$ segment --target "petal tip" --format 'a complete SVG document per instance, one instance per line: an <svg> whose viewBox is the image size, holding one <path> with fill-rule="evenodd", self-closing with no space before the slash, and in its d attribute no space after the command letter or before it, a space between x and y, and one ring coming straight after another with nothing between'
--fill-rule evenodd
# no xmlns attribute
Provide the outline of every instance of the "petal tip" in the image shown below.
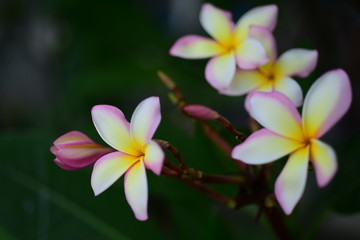
<svg viewBox="0 0 360 240"><path fill-rule="evenodd" d="M297 202L293 203L289 201L286 201L284 194L284 190L281 182L277 180L275 184L275 195L278 202L281 207L286 215L290 215L295 207L295 206Z"/></svg>
<svg viewBox="0 0 360 240"><path fill-rule="evenodd" d="M269 5L260 6L260 8L267 9L267 11L272 13L272 15L277 16L278 12L278 6L275 4L267 4Z"/></svg>
<svg viewBox="0 0 360 240"><path fill-rule="evenodd" d="M135 214L135 218L140 221L144 221L148 220L148 215L147 214L141 215L143 214L139 215L141 214Z"/></svg>

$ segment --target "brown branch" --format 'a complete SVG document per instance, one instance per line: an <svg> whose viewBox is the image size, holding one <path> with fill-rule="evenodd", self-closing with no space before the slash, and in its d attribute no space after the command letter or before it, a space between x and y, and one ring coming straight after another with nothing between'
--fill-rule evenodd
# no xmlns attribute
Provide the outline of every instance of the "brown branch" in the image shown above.
<svg viewBox="0 0 360 240"><path fill-rule="evenodd" d="M184 160L183 160L179 151L176 147L172 145L167 141L158 139L154 139L160 146L161 147L166 149L170 151L175 158L177 159L180 164L182 169L187 169L188 167Z"/></svg>
<svg viewBox="0 0 360 240"><path fill-rule="evenodd" d="M178 88L173 80L167 75L163 72L162 71L158 71L157 74L160 79L169 90L173 93L176 98L176 100L175 104L179 107L181 107L185 105L186 104L185 99L182 93Z"/></svg>
<svg viewBox="0 0 360 240"><path fill-rule="evenodd" d="M232 207L235 203L235 202L232 198L221 193L207 186L197 182L194 182L190 180L186 179L182 179L184 182L192 186L202 192L211 197L217 201L224 204L229 207Z"/></svg>
<svg viewBox="0 0 360 240"><path fill-rule="evenodd" d="M244 184L246 180L245 179L244 177L238 176L231 176L215 175L202 173L202 176L200 177L200 181L208 183L226 184L237 185Z"/></svg>
<svg viewBox="0 0 360 240"><path fill-rule="evenodd" d="M208 123L202 121L201 124L201 125L203 128L205 134L218 146L223 150L223 152L231 158L232 158L231 155L233 147L218 134ZM244 171L247 171L247 165L244 163L237 160L234 160L237 165Z"/></svg>
<svg viewBox="0 0 360 240"><path fill-rule="evenodd" d="M290 240L291 238L286 226L283 220L283 218L279 210L279 208L275 207L270 207L272 208L266 207L265 207L263 211L270 225L274 232L280 240Z"/></svg>
<svg viewBox="0 0 360 240"><path fill-rule="evenodd" d="M232 125L229 120L224 117L220 115L219 116L217 119L217 121L225 127L231 134L235 135L236 138L242 142L245 138L245 135L242 133L236 130Z"/></svg>

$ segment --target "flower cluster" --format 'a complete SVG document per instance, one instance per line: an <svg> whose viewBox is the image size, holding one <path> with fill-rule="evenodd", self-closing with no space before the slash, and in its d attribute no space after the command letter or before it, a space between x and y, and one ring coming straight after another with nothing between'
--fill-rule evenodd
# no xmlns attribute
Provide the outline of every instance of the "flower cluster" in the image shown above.
<svg viewBox="0 0 360 240"><path fill-rule="evenodd" d="M314 166L318 187L325 187L335 175L337 168L336 152L327 144L319 140L347 111L351 103L352 95L350 81L345 71L338 69L329 71L317 79L311 87L304 100L302 89L293 77L306 77L315 69L318 58L318 51L297 48L288 50L277 57L276 43L272 32L276 26L278 9L276 5L268 5L254 8L246 13L234 24L231 13L218 8L206 2L200 10L200 24L213 39L195 35L185 36L176 41L170 50L170 55L188 59L198 59L211 58L205 67L205 77L209 84L221 94L232 96L239 96L247 94L244 107L252 118L265 128L253 132L244 142L231 148L231 157L240 164L257 165L268 164L289 154L289 158L275 184L274 191L278 202L286 214L291 214L304 191L309 165ZM161 120L159 97L150 97L141 102L135 110L129 124L121 111L115 107L107 105L98 105L92 108L93 122L102 139L112 147L105 147L95 143L84 134L76 131L67 133L56 140L50 151L55 154L55 163L66 170L75 170L94 164L91 180L91 185L96 196L102 193L125 173L125 190L126 198L138 220L147 220L147 204L148 190L145 168L158 175L163 174L190 178L197 181L204 180L204 174L189 168L179 156L178 152L165 141L151 140ZM218 113L207 107L199 105L182 105L181 110L188 116L202 121L213 120L220 123L239 139L244 135L236 131L227 120ZM181 167L174 166L166 161L161 147L168 148L181 163ZM208 175L206 179L214 181L242 183L244 181L231 177L217 177ZM165 83L174 91L175 85L165 78ZM296 109L302 105L302 117ZM206 187L200 189L205 192ZM199 187L197 183L192 186Z"/></svg>

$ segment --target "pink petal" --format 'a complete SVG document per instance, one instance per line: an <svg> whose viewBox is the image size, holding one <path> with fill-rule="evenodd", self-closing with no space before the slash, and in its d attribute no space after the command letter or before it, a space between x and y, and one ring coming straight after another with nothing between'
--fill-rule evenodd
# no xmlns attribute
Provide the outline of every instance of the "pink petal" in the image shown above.
<svg viewBox="0 0 360 240"><path fill-rule="evenodd" d="M315 169L317 182L319 187L323 187L327 185L334 176L336 172L338 167L337 164L336 155L333 149L328 145L318 140L312 140L311 143L311 161Z"/></svg>
<svg viewBox="0 0 360 240"><path fill-rule="evenodd" d="M267 129L263 128L255 132L248 137L245 142L235 147L232 152L232 156L233 158L244 162L248 164L265 164L271 162L280 158L286 155L303 146L304 144L300 142L281 136Z"/></svg>
<svg viewBox="0 0 360 240"><path fill-rule="evenodd" d="M65 170L69 170L70 171L81 169L82 168L73 167L66 164L57 158L55 158L54 161L55 165L56 163L57 165Z"/></svg>
<svg viewBox="0 0 360 240"><path fill-rule="evenodd" d="M192 35L188 35L183 37L176 41L170 50L170 55L188 59L197 59L208 58L220 54L225 49L213 40L204 37Z"/></svg>
<svg viewBox="0 0 360 240"><path fill-rule="evenodd" d="M97 144L84 134L80 132L76 131L72 131L63 135L54 141L54 146L50 147L50 151L56 156L55 163L61 167L66 165L68 169L69 168L74 168L68 170L80 169L90 165L104 155L115 150L98 144Z"/></svg>
<svg viewBox="0 0 360 240"><path fill-rule="evenodd" d="M278 201L280 205L286 214L289 215L291 214L295 206L300 199L304 191L307 176L309 157L309 147L305 147L298 150L290 155L289 159L286 164L280 175L277 179L275 185L275 194Z"/></svg>
<svg viewBox="0 0 360 240"><path fill-rule="evenodd" d="M139 158L120 152L114 152L106 155L99 159L94 165L91 178L91 185L95 195L98 195L104 191L109 187L117 180L134 164L139 161Z"/></svg>
<svg viewBox="0 0 360 240"><path fill-rule="evenodd" d="M114 148L118 150L129 154L138 155L139 151L135 149L132 143L130 136L130 125L124 116L121 110L113 106L107 105L97 105L92 108L92 118L95 126L99 134L105 142Z"/></svg>
<svg viewBox="0 0 360 240"><path fill-rule="evenodd" d="M352 95L350 81L346 73L340 69L333 70L326 73L316 80L309 90L306 97L305 97L303 109L303 124L307 135L311 138L319 138L327 132L346 112L350 106Z"/></svg>
<svg viewBox="0 0 360 240"><path fill-rule="evenodd" d="M106 147L96 144L79 144L77 145L70 145L59 147L55 154L56 157L63 163L69 166L74 167L80 169L88 166L92 164L101 157L106 154L115 151L114 149Z"/></svg>
<svg viewBox="0 0 360 240"><path fill-rule="evenodd" d="M213 58L207 63L205 71L205 75L206 79L209 83L211 86L220 91L227 88L231 81L234 76L236 69L235 57L233 52L229 52L229 53L221 55L218 56Z"/></svg>
<svg viewBox="0 0 360 240"><path fill-rule="evenodd" d="M318 57L318 53L316 50L296 49L290 49L281 55L278 59L276 63L276 70L280 75L289 76L307 77L314 69L316 66Z"/></svg>
<svg viewBox="0 0 360 240"><path fill-rule="evenodd" d="M234 25L231 19L232 17L231 13L216 7L209 3L204 3L201 9L200 16L200 22L203 27L208 34L221 43L225 45L229 45L232 40L232 30Z"/></svg>
<svg viewBox="0 0 360 240"><path fill-rule="evenodd" d="M260 66L265 64L269 61L269 57L267 56L266 51L263 45L257 40L253 38L246 38L248 39L243 40L236 50L236 58L237 64L240 68L248 70L254 69Z"/></svg>
<svg viewBox="0 0 360 240"><path fill-rule="evenodd" d="M296 81L291 78L287 77L282 77L281 79L277 79L275 82L274 90L282 93L288 97L293 103L296 107L298 107L302 105L303 101L303 95L302 90L300 86Z"/></svg>
<svg viewBox="0 0 360 240"><path fill-rule="evenodd" d="M148 216L147 212L148 192L147 179L146 174L145 167L142 161L139 161L131 167L125 176L125 182L124 182L126 198L135 215L137 219L142 221L147 220Z"/></svg>
<svg viewBox="0 0 360 240"><path fill-rule="evenodd" d="M225 95L232 96L238 96L243 95L257 88L267 81L263 74L262 75L259 71L253 70L245 70L237 69L237 70L233 79L227 89L221 90L220 93Z"/></svg>
<svg viewBox="0 0 360 240"><path fill-rule="evenodd" d="M297 110L291 101L291 100L281 93L277 92L255 92L251 97L249 101L250 109L250 113L254 119L260 123L264 127L278 134L295 140L301 141L305 140L304 139L301 126L301 119L299 114Z"/></svg>
<svg viewBox="0 0 360 240"><path fill-rule="evenodd" d="M86 135L81 132L77 131L71 131L61 136L54 141L54 145L60 145L58 144L65 145L63 144L69 145L80 142L85 143L96 143L93 141Z"/></svg>
<svg viewBox="0 0 360 240"><path fill-rule="evenodd" d="M253 38L259 41L264 47L266 51L267 56L269 56L270 60L270 61L274 62L277 56L277 52L275 40L272 34L271 30L265 27L253 25L251 27L250 25L249 36L251 38Z"/></svg>
<svg viewBox="0 0 360 240"><path fill-rule="evenodd" d="M155 142L153 141L149 141L145 146L145 150L144 161L146 168L154 172L155 174L160 175L161 173L162 168L164 159L164 153L160 146Z"/></svg>
<svg viewBox="0 0 360 240"><path fill-rule="evenodd" d="M235 30L236 38L240 40L246 38L248 35L249 27L252 25L260 26L268 28L271 32L274 29L277 21L278 9L276 5L263 5L265 6L256 7L250 10L243 15L238 21L236 25Z"/></svg>
<svg viewBox="0 0 360 240"><path fill-rule="evenodd" d="M160 102L158 97L149 97L141 102L137 107L132 115L130 127L132 139L135 145L137 145L139 150L140 148L143 153L143 149L144 144L151 140L161 120Z"/></svg>

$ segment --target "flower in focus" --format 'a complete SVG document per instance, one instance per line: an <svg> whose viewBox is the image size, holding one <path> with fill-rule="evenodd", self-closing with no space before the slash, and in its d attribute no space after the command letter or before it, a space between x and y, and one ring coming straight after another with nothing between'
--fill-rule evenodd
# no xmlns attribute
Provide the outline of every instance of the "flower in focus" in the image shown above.
<svg viewBox="0 0 360 240"><path fill-rule="evenodd" d="M205 30L214 40L209 38L193 35L184 36L175 42L170 51L170 55L190 59L202 59L211 57L210 61L206 64L205 76L210 85L219 91L227 89L236 72L236 65L243 69L254 69L266 63L269 59L263 46L257 39L249 37L249 27L252 25L262 26L272 31L276 23L278 10L276 5L269 5L253 8L242 16L235 25L232 21L232 16L230 12L222 10L206 2L202 7L200 13L200 23Z"/></svg>
<svg viewBox="0 0 360 240"><path fill-rule="evenodd" d="M245 94L252 91L259 91L263 92L278 91L282 93L292 100L295 106L301 106L303 101L303 96L301 88L297 82L290 77L296 76L299 77L307 77L312 72L315 67L317 62L318 54L316 50L296 49L291 49L285 52L278 58L275 41L271 32L267 28L256 26L251 26L249 31L250 36L260 41L265 48L267 53L270 58L269 62L255 70L237 70L234 78L228 87L219 93L227 95L237 96Z"/></svg>
<svg viewBox="0 0 360 240"><path fill-rule="evenodd" d="M124 185L126 198L135 215L138 220L145 220L148 218L147 213L148 189L145 167L158 175L160 175L164 158L164 154L161 148L156 142L151 140L161 120L159 97L151 97L144 100L138 105L133 114L130 123L126 120L123 113L118 108L108 105L97 105L93 107L92 112L93 121L98 132L104 141L117 151L106 155L99 159L94 165L91 180L91 186L96 196L104 191L125 173Z"/></svg>
<svg viewBox="0 0 360 240"><path fill-rule="evenodd" d="M53 160L57 165L66 170L75 170L83 168L88 166L92 164L101 157L106 154L115 151L114 149L97 144L84 134L78 131L71 131L61 136L53 142L54 145L49 150L57 157Z"/></svg>
<svg viewBox="0 0 360 240"><path fill-rule="evenodd" d="M266 164L289 154L291 155L275 184L275 196L286 214L290 214L303 193L307 176L309 161L314 166L318 187L325 187L333 177L337 169L337 162L334 150L328 145L318 139L322 136L343 116L350 106L352 96L349 78L343 70L338 69L326 73L313 84L305 98L302 113L302 120L292 101L280 92L256 92L249 99L250 112L253 118L265 127L251 134L245 142L235 147L231 157L249 164Z"/></svg>

